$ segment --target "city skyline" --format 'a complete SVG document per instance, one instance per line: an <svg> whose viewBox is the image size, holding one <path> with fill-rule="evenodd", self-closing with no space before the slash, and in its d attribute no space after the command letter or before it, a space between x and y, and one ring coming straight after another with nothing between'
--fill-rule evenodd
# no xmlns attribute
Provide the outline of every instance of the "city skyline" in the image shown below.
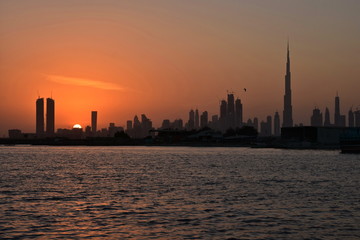
<svg viewBox="0 0 360 240"><path fill-rule="evenodd" d="M155 1L151 7L145 3L141 6L130 3L116 3L108 1L67 4L55 1L51 4L41 1L11 3L3 1L0 5L1 17L0 33L2 37L0 79L2 101L0 105L0 135L6 135L8 129L19 128L26 132L34 132L35 120L34 103L38 90L41 96L49 96L52 91L56 102L55 128L68 128L79 122L82 126L91 125L89 113L95 109L98 113L97 126L106 127L110 121L122 126L137 113L144 113L152 119L154 126L159 127L164 119L187 119L188 109L208 111L209 120L218 110L220 101L227 90L235 93L235 97L239 97L244 107L244 122L255 117L261 121L278 111L282 120L284 85L284 63L286 40L289 35L291 47L291 86L294 124L310 125L312 110L317 106L323 113L328 106L331 119L334 123L334 108L333 97L339 91L341 115L346 115L351 106L355 111L360 102L357 86L360 74L359 47L360 34L357 27L359 3L347 0L345 4L331 1L314 3L297 1L290 3L275 1L253 3L249 1L206 4L202 2L187 4ZM27 10L26 15L21 15L25 6ZM10 20L17 17L16 22Z"/></svg>

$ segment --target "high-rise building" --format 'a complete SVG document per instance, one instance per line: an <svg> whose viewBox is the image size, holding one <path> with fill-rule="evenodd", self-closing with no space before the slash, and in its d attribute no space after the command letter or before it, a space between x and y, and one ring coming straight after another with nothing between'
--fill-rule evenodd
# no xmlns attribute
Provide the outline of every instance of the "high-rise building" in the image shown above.
<svg viewBox="0 0 360 240"><path fill-rule="evenodd" d="M335 98L335 111L334 118L335 126L340 127L345 127L346 125L346 119L345 115L341 115L340 110L340 99L337 93L337 96Z"/></svg>
<svg viewBox="0 0 360 240"><path fill-rule="evenodd" d="M355 122L355 127L360 127L360 110L358 110L354 112Z"/></svg>
<svg viewBox="0 0 360 240"><path fill-rule="evenodd" d="M227 129L227 102L224 100L222 100L220 104L220 114L219 123L219 127L222 132L225 132Z"/></svg>
<svg viewBox="0 0 360 240"><path fill-rule="evenodd" d="M274 119L274 135L276 136L280 136L281 132L280 127L280 117L278 113L279 112L275 112Z"/></svg>
<svg viewBox="0 0 360 240"><path fill-rule="evenodd" d="M238 97L235 102L235 127L241 127L243 123L243 107L241 103L241 101Z"/></svg>
<svg viewBox="0 0 360 240"><path fill-rule="evenodd" d="M320 127L318 126L323 126L323 119L322 114L318 108L314 108L313 113L311 117L311 126Z"/></svg>
<svg viewBox="0 0 360 240"><path fill-rule="evenodd" d="M95 134L97 131L97 111L92 111L91 114L91 129L93 134Z"/></svg>
<svg viewBox="0 0 360 240"><path fill-rule="evenodd" d="M195 114L192 108L189 113L188 128L189 130L193 130L195 126Z"/></svg>
<svg viewBox="0 0 360 240"><path fill-rule="evenodd" d="M207 127L208 125L208 112L206 111L204 111L201 116L201 120L200 127L203 128Z"/></svg>
<svg viewBox="0 0 360 240"><path fill-rule="evenodd" d="M355 121L354 114L351 108L348 113L348 126L350 127L354 127L355 125Z"/></svg>
<svg viewBox="0 0 360 240"><path fill-rule="evenodd" d="M330 117L330 113L328 108L326 106L325 115L324 126L328 127L331 126Z"/></svg>
<svg viewBox="0 0 360 240"><path fill-rule="evenodd" d="M338 93L335 98L335 107L334 120L335 126L340 126L340 99L338 95Z"/></svg>
<svg viewBox="0 0 360 240"><path fill-rule="evenodd" d="M55 103L53 99L51 98L47 98L46 107L47 111L46 112L46 132L49 136L50 135L55 133Z"/></svg>
<svg viewBox="0 0 360 240"><path fill-rule="evenodd" d="M292 98L291 93L291 81L290 62L289 44L288 42L287 49L287 61L286 66L285 85L284 105L283 116L283 127L292 127L293 125L292 111L292 107L291 98Z"/></svg>
<svg viewBox="0 0 360 240"><path fill-rule="evenodd" d="M253 126L257 131L259 128L258 119L256 116L253 120Z"/></svg>
<svg viewBox="0 0 360 240"><path fill-rule="evenodd" d="M36 101L36 134L39 135L43 134L44 132L44 98L38 98Z"/></svg>
<svg viewBox="0 0 360 240"><path fill-rule="evenodd" d="M234 95L231 93L227 95L227 127L230 128L235 128L235 106Z"/></svg>
<svg viewBox="0 0 360 240"><path fill-rule="evenodd" d="M195 129L199 129L200 127L199 112L197 108L195 111Z"/></svg>

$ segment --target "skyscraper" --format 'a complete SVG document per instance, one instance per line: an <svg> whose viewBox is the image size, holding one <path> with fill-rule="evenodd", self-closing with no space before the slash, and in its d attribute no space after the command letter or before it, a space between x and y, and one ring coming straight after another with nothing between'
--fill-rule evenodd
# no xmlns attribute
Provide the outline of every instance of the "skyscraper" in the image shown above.
<svg viewBox="0 0 360 240"><path fill-rule="evenodd" d="M322 114L319 109L315 107L313 111L313 113L311 117L311 126L313 126L318 127L323 126L323 119Z"/></svg>
<svg viewBox="0 0 360 240"><path fill-rule="evenodd" d="M290 62L289 44L288 42L287 49L287 61L286 66L285 85L284 105L283 116L283 127L292 127L293 125L292 111L291 96L291 81Z"/></svg>
<svg viewBox="0 0 360 240"><path fill-rule="evenodd" d="M326 106L325 115L324 126L328 127L331 126L330 117L330 113L328 108Z"/></svg>
<svg viewBox="0 0 360 240"><path fill-rule="evenodd" d="M206 111L204 111L201 116L201 120L200 127L203 128L207 127L208 125L208 112Z"/></svg>
<svg viewBox="0 0 360 240"><path fill-rule="evenodd" d="M97 131L97 111L92 111L91 114L91 129L93 134L95 134Z"/></svg>
<svg viewBox="0 0 360 240"><path fill-rule="evenodd" d="M340 99L338 95L338 93L335 98L335 107L334 120L335 126L340 126Z"/></svg>
<svg viewBox="0 0 360 240"><path fill-rule="evenodd" d="M235 122L236 127L241 127L243 122L243 107L241 103L241 101L238 97L235 102L235 120L236 124Z"/></svg>
<svg viewBox="0 0 360 240"><path fill-rule="evenodd" d="M55 103L53 99L51 98L47 98L46 109L47 109L46 114L46 133L52 135L50 134L54 134L55 130Z"/></svg>
<svg viewBox="0 0 360 240"><path fill-rule="evenodd" d="M43 134L44 132L44 98L40 98L40 96L36 101L36 134L39 135Z"/></svg>
<svg viewBox="0 0 360 240"><path fill-rule="evenodd" d="M280 136L281 132L280 131L280 117L278 113L279 112L275 112L274 119L274 135L276 136Z"/></svg>
<svg viewBox="0 0 360 240"><path fill-rule="evenodd" d="M197 108L195 111L195 129L199 129L200 128L199 117L199 112Z"/></svg>
<svg viewBox="0 0 360 240"><path fill-rule="evenodd" d="M350 127L354 127L355 125L355 121L353 120L355 120L353 111L352 110L351 108L348 113L348 126Z"/></svg>
<svg viewBox="0 0 360 240"><path fill-rule="evenodd" d="M192 108L189 113L188 128L189 130L193 130L195 126L195 114Z"/></svg>
<svg viewBox="0 0 360 240"><path fill-rule="evenodd" d="M227 127L230 128L234 128L235 126L235 108L234 95L231 93L227 95L227 125L228 123Z"/></svg>

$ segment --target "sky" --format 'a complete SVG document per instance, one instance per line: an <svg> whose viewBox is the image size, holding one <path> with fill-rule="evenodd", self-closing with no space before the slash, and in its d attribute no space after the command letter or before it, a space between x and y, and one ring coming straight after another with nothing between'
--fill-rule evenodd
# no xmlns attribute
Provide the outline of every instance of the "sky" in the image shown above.
<svg viewBox="0 0 360 240"><path fill-rule="evenodd" d="M219 113L219 101L225 98L228 90L241 99L244 109L244 119L258 117L260 121L277 111L282 115L287 40L290 46L293 115L294 123L309 125L312 111L317 106L322 112L329 107L333 122L334 98L337 92L340 97L342 114L346 114L351 107L360 109L360 0L335 1L331 0L271 0L225 1L203 0L194 1L186 0L177 1L157 0L150 1L90 0L16 0L12 1L0 0L0 136L6 136L8 129L20 129L24 132L35 132L35 102L38 97L52 97L55 101L55 128L71 128L76 122L83 126L90 125L92 111L98 111L98 128L107 127L111 121L120 126L125 126L127 121L144 112L157 128L164 119L182 118L184 122L188 120L188 113L191 108L198 108L200 112L207 110L210 116Z"/></svg>

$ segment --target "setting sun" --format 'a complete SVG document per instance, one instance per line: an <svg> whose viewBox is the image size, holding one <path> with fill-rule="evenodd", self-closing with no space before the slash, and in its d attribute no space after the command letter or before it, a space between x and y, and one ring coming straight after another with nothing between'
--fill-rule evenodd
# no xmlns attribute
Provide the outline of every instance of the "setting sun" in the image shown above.
<svg viewBox="0 0 360 240"><path fill-rule="evenodd" d="M79 124L76 124L72 127L76 129L81 129L83 127Z"/></svg>

